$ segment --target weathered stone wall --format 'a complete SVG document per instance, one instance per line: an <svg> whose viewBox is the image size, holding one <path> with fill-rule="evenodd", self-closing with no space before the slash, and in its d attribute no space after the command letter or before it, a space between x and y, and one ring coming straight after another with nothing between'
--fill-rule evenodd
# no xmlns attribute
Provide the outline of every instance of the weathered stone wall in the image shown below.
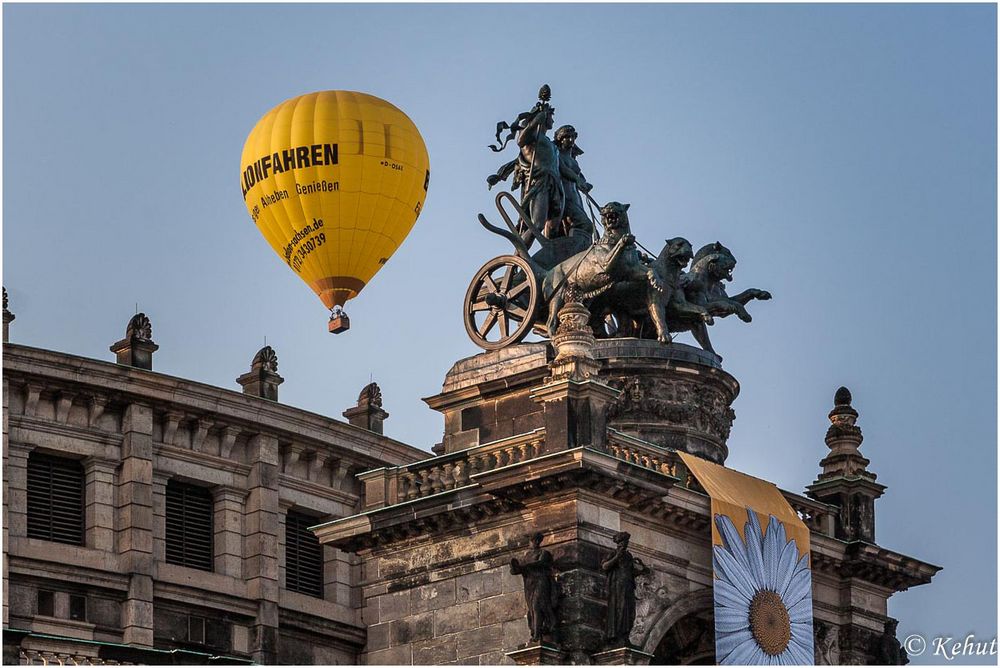
<svg viewBox="0 0 1000 668"><path fill-rule="evenodd" d="M324 546L324 597L320 599L284 589L284 516L291 508L315 516L318 523L358 511L360 490L355 472L387 463L403 463L424 457L425 453L361 429L259 398L133 368L7 344L4 348L4 624L14 628L72 638L168 649L196 649L272 663L282 658L298 662L281 638L312 648L310 663L354 663L364 640L355 585L359 574L356 557ZM28 457L35 451L82 460L85 476L85 546L73 546L26 537L26 476ZM165 562L166 485L173 478L211 489L214 508L213 571L207 572ZM55 592L56 616L40 618L36 603L40 587ZM206 643L192 643L187 637L189 615L206 618ZM86 597L87 621L68 620L69 594Z"/></svg>
<svg viewBox="0 0 1000 668"><path fill-rule="evenodd" d="M512 547L524 543L524 535L529 526L519 514L491 523L458 532L431 536L361 555L364 565L362 620L368 627L368 639L363 660L370 664L436 664L456 662L475 665L506 663L504 653L527 642L528 632L521 577L510 574L509 561L524 551Z"/></svg>
<svg viewBox="0 0 1000 668"><path fill-rule="evenodd" d="M364 600L363 619L368 628L368 641L363 659L368 664L513 664L506 653L524 647L529 640L522 576L510 574L510 558L522 558L528 547L528 536L537 530L546 533L542 546L553 554L560 598L558 639L561 646L575 648L568 660L589 662L589 654L602 650L607 588L599 563L611 553L614 533L620 529L633 534L632 551L652 570L648 580L659 584L648 589L639 607L639 625L652 625L669 603L711 582L707 531L697 535L677 525L653 523L606 496L582 490L534 500L525 507L464 528L401 541L361 552L365 573L362 586Z"/></svg>
<svg viewBox="0 0 1000 668"><path fill-rule="evenodd" d="M363 474L366 512L316 528L321 540L358 554L362 562L362 620L369 630L363 659L370 664L618 663L651 660L658 664L715 662L710 499L676 454L681 449L722 463L739 385L703 352L681 345L666 347L647 341L597 341L591 357L581 356L573 372L548 359L544 345L528 344L471 357L456 364L447 376L442 393L425 401L445 416L445 436L438 456L402 467L388 467ZM928 581L937 568L868 543L847 544L835 537L835 506L788 492L781 493L810 530L816 628L824 631L817 662L871 662L871 643L886 620L886 600L893 592ZM559 597L556 634L542 643L555 649L529 648L523 585L508 569L511 558L523 558L531 533L543 532L542 548L552 553ZM641 652L608 647L605 642L607 583L601 564L612 552L615 533L630 533L629 551L642 565L636 581L636 619L629 639Z"/></svg>
<svg viewBox="0 0 1000 668"><path fill-rule="evenodd" d="M610 339L597 341L592 354L600 364L599 379L621 392L608 408L607 420L610 427L659 446L686 451L723 464L728 455L727 440L735 415L731 407L739 392L738 381L720 368L716 356L680 343L666 347L654 341L631 339ZM442 393L424 400L433 408L443 413L446 425L440 452L447 453L529 432L546 425L543 406L531 396L549 372L549 359L545 344L520 344L505 349L476 355L456 363L446 376Z"/></svg>

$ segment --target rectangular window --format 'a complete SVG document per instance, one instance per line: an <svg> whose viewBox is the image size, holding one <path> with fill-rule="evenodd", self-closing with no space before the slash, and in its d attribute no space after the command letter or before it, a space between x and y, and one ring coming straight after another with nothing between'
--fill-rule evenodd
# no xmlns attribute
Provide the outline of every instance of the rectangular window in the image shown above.
<svg viewBox="0 0 1000 668"><path fill-rule="evenodd" d="M70 595L69 599L70 607L69 605L70 618L71 620L80 621L86 621L87 617L87 600L85 595Z"/></svg>
<svg viewBox="0 0 1000 668"><path fill-rule="evenodd" d="M193 643L204 644L205 642L205 618L194 616L188 616L188 641Z"/></svg>
<svg viewBox="0 0 1000 668"><path fill-rule="evenodd" d="M50 617L54 616L54 592L45 590L38 590L37 601L37 614L41 616L46 616Z"/></svg>
<svg viewBox="0 0 1000 668"><path fill-rule="evenodd" d="M319 598L323 598L323 548L315 534L308 530L308 526L313 526L320 521L315 518L289 510L286 517L285 538L286 589Z"/></svg>
<svg viewBox="0 0 1000 668"><path fill-rule="evenodd" d="M196 486L169 480L166 490L166 562L208 571L213 570L213 500L210 490Z"/></svg>
<svg viewBox="0 0 1000 668"><path fill-rule="evenodd" d="M31 453L28 458L27 477L27 537L83 546L85 525L84 512L84 471L80 461L37 453Z"/></svg>

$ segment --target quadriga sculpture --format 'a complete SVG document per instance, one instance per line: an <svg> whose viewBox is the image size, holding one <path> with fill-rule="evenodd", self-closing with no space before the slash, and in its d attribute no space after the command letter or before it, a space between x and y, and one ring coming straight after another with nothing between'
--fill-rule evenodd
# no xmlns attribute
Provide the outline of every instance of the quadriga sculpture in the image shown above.
<svg viewBox="0 0 1000 668"><path fill-rule="evenodd" d="M627 205L616 202L599 205L590 194L592 185L584 179L576 158L580 153L574 127L566 124L557 131L555 144L545 134L553 125L554 108L550 104L552 89L542 86L537 104L510 123L497 124L497 153L516 137L520 154L486 179L491 188L513 175L512 191L520 190L520 200L511 192L500 191L495 202L506 229L492 225L482 213L477 217L484 228L509 240L515 253L497 256L480 267L467 289L464 302L464 324L471 339L485 350L497 350L520 342L531 333L550 337L557 329L559 311L565 303L580 302L591 311L590 324L596 337L633 337L655 339L664 344L672 343L671 333L690 331L704 350L715 353L707 331L715 318L735 314L746 323L752 319L745 307L751 299L771 299L767 291L751 289L729 298L722 282L731 281L736 259L721 243L708 244L693 255L691 244L681 236L669 240L655 259L639 252L640 248L651 255L631 234ZM542 248L533 253L529 251L536 239ZM600 227L602 234L596 240L590 235ZM594 215L591 205L599 208L600 220ZM688 274L683 271L693 258L693 266Z"/></svg>

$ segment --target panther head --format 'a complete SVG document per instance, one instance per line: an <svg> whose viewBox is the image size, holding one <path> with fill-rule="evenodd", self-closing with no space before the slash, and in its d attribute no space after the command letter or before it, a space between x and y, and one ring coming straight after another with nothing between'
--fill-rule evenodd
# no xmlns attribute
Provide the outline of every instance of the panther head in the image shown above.
<svg viewBox="0 0 1000 668"><path fill-rule="evenodd" d="M600 212L603 226L610 231L621 231L628 232L630 228L627 212L630 205L612 201L601 207Z"/></svg>
<svg viewBox="0 0 1000 668"><path fill-rule="evenodd" d="M678 237L666 240L665 244L658 257L659 260L671 263L682 269L687 266L693 256L693 250L689 241L681 237Z"/></svg>
<svg viewBox="0 0 1000 668"><path fill-rule="evenodd" d="M737 262L730 250L724 247L719 241L702 247L693 257L692 272L696 271L706 273L711 280L720 281L732 281L732 272Z"/></svg>

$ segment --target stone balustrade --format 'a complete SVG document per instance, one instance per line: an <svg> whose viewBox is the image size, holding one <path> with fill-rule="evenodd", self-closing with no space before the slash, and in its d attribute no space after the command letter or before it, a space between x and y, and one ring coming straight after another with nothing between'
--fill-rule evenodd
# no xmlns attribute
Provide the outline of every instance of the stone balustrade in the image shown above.
<svg viewBox="0 0 1000 668"><path fill-rule="evenodd" d="M609 433L607 452L616 458L672 477L680 478L687 471L674 451L663 448L625 435L612 429Z"/></svg>
<svg viewBox="0 0 1000 668"><path fill-rule="evenodd" d="M365 509L371 509L412 501L471 485L475 475L536 458L542 453L544 437L542 428L528 433L398 467L382 468L358 475L365 484ZM675 451L627 435L610 428L605 452L617 459L678 479L678 486L703 494L704 490L687 468ZM811 531L834 536L834 509L828 505L800 495L780 490L791 506Z"/></svg>
<svg viewBox="0 0 1000 668"><path fill-rule="evenodd" d="M811 531L830 536L835 536L835 520L837 508L821 502L796 494L782 490L783 495L800 518Z"/></svg>
<svg viewBox="0 0 1000 668"><path fill-rule="evenodd" d="M28 649L21 649L19 653L19 661L21 665L49 665L54 666L97 665L135 665L112 660L108 660L76 654Z"/></svg>
<svg viewBox="0 0 1000 668"><path fill-rule="evenodd" d="M541 454L543 443L542 429L538 429L528 433L414 463L406 466L380 469L362 474L358 477L365 483L365 508L371 508L411 501L469 485L472 476L536 458Z"/></svg>
<svg viewBox="0 0 1000 668"><path fill-rule="evenodd" d="M641 441L611 429L609 430L608 453L617 458L679 479L678 485L700 493L705 493L684 464L674 451ZM824 503L784 490L780 490L792 508L811 531L830 536L834 535L836 509Z"/></svg>

